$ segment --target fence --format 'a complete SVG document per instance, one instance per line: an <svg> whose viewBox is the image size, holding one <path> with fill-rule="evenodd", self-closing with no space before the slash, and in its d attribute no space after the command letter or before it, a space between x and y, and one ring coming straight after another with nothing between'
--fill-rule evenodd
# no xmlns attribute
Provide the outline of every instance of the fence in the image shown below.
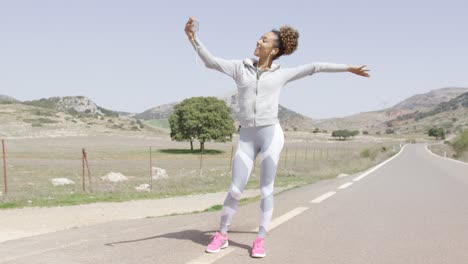
<svg viewBox="0 0 468 264"><path fill-rule="evenodd" d="M81 138L58 138L54 139L20 140L2 140L2 148L8 147L3 155L4 187L3 200L23 204L35 204L74 203L74 199L85 199L83 195L100 200L121 200L143 197L159 197L226 190L229 186L232 161L236 151L234 143L209 143L205 154L189 152L187 143L167 142L163 144L155 143L150 140L124 139L101 140ZM286 142L281 155L276 181L276 185L292 185L310 182L323 178L336 176L341 173L352 173L369 167L392 154L392 145L388 144L340 142L298 142ZM259 184L259 158L258 156L247 188L253 188ZM57 178L67 178L75 183L56 187L51 182ZM127 179L121 182L112 182L102 178L106 176L110 177L124 175ZM169 178L156 177L155 172L156 167L164 169ZM367 148L376 153L375 157L362 157L362 151Z"/></svg>

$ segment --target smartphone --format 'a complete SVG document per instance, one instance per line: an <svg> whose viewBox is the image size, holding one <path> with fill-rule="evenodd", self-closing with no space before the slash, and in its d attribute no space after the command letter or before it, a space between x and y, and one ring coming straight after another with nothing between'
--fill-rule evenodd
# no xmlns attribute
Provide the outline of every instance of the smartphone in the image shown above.
<svg viewBox="0 0 468 264"><path fill-rule="evenodd" d="M192 20L192 32L197 32L199 29L199 21L197 20Z"/></svg>

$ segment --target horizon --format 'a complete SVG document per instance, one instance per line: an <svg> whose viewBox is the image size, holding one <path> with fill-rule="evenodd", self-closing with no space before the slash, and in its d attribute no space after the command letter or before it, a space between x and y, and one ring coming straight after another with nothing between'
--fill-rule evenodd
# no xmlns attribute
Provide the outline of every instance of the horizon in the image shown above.
<svg viewBox="0 0 468 264"><path fill-rule="evenodd" d="M344 118L363 113L377 112L392 108L406 100L412 97L429 93L435 91L449 89L468 89L468 87L444 87L435 89L422 93L412 95L386 108L372 110L363 112L353 113L343 116L336 116L324 118L319 118L311 117L284 106L284 105L279 104L284 107L290 111L294 111L296 113L315 120L322 120L338 118ZM172 102L166 103L152 107L141 112L130 112L124 111L117 109L111 109L103 107L103 108L116 112L122 112L128 114L140 114L149 110L166 105L176 104L181 102L182 101ZM94 102L98 107L102 107L101 105L92 98L88 96L84 95L69 95L67 96L57 96L49 97L45 98L45 97L33 99L34 100L48 99L55 97L78 97L82 96L87 98ZM237 93L234 91L231 93L229 93L221 97L216 98L225 98L235 93ZM4 94L0 94L0 96L6 96L17 100L19 99ZM26 101L19 100L21 103ZM32 100L25 100L30 101Z"/></svg>

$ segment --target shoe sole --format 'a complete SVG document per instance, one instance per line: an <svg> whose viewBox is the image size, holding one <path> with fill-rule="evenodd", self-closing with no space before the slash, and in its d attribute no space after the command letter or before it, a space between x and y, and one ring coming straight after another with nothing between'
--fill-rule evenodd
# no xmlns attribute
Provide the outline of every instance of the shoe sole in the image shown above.
<svg viewBox="0 0 468 264"><path fill-rule="evenodd" d="M220 250L228 247L229 245L228 241L226 241L219 249L215 250L213 250L205 249L205 252L210 253L216 253L220 251Z"/></svg>
<svg viewBox="0 0 468 264"><path fill-rule="evenodd" d="M262 258L266 256L266 254L252 254L251 256L254 258Z"/></svg>

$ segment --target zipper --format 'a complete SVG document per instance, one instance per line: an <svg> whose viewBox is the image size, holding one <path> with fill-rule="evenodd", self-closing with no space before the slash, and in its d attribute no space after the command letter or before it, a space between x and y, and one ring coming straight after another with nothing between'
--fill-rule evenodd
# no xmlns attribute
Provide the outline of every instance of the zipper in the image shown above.
<svg viewBox="0 0 468 264"><path fill-rule="evenodd" d="M260 75L259 77L258 72L258 68L256 68L256 76L257 74L256 79L257 79L256 82L255 98L254 103L254 126L256 126L256 104L258 93L258 84Z"/></svg>

